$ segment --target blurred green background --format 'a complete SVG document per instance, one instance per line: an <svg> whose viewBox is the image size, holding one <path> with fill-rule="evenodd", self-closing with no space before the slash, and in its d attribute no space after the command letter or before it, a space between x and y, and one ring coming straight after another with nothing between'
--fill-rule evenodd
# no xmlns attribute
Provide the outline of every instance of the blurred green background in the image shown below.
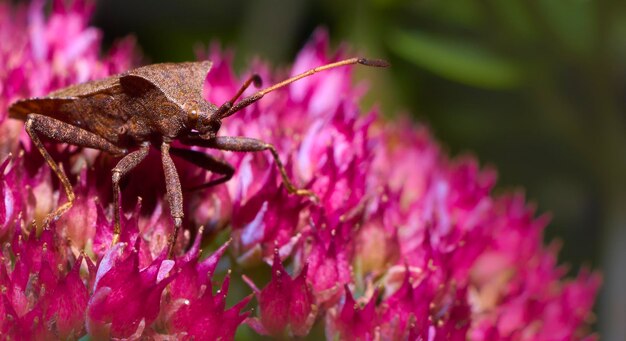
<svg viewBox="0 0 626 341"><path fill-rule="evenodd" d="M499 170L498 192L523 188L540 213L552 212L553 220L546 232L546 241L557 239L564 241L559 261L570 264L574 275L583 263L603 271L605 280L597 310L598 320L597 328L605 340L626 340L626 2L617 0L374 0L362 1L258 0L204 1L108 0L98 2L94 24L104 30L106 44L129 33L135 35L149 62L195 60L194 48L217 41L236 50L236 64L241 70L256 55L275 65L288 65L316 27L326 26L334 46L345 41L361 55L388 59L393 67L382 72L358 71L356 76L371 83L366 105L379 104L388 120L401 113L409 113L418 121L428 124L438 139L453 155L469 152Z"/></svg>

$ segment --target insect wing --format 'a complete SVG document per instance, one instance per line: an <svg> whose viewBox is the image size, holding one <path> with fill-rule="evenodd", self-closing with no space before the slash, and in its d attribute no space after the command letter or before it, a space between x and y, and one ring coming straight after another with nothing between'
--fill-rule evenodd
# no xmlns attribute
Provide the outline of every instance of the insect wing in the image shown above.
<svg viewBox="0 0 626 341"><path fill-rule="evenodd" d="M52 92L45 97L49 98L62 99L86 97L100 93L115 92L116 89L119 89L119 75L115 75L107 78L87 82L69 86Z"/></svg>
<svg viewBox="0 0 626 341"><path fill-rule="evenodd" d="M44 97L38 97L20 100L13 103L9 109L9 117L24 120L29 113L38 113L67 122L66 114L62 114L62 106L78 99L95 95L101 93L114 93L119 90L119 76L112 76L107 78L74 85L54 91Z"/></svg>
<svg viewBox="0 0 626 341"><path fill-rule="evenodd" d="M209 61L202 62L170 63L154 64L138 68L128 72L119 79L125 92L132 94L136 91L135 95L152 88L153 85L164 94L171 102L175 103L181 107L190 102L199 101L203 101L203 88L206 77L213 64Z"/></svg>
<svg viewBox="0 0 626 341"><path fill-rule="evenodd" d="M9 110L9 117L26 121L27 114L36 113L44 114L47 116L57 119L62 120L61 107L65 104L69 103L74 100L70 98L61 99L55 98L44 98L35 98L20 100L12 104Z"/></svg>

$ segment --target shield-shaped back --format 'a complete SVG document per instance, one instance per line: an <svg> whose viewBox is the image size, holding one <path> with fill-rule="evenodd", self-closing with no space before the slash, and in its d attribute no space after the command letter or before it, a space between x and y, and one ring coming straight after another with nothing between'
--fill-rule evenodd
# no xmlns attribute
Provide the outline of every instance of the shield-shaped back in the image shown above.
<svg viewBox="0 0 626 341"><path fill-rule="evenodd" d="M149 89L156 87L171 101L182 107L186 103L203 101L203 88L206 77L212 65L211 61L205 61L201 62L171 63L154 64L142 67L129 71L120 78L120 83L126 92L130 94L140 95Z"/></svg>

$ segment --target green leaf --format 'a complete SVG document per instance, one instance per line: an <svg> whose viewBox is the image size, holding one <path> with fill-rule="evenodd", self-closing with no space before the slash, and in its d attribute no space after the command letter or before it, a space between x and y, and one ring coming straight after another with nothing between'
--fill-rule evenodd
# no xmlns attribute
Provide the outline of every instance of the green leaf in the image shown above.
<svg viewBox="0 0 626 341"><path fill-rule="evenodd" d="M519 85L522 79L522 67L517 63L500 56L485 48L470 43L420 32L408 33L401 31L395 31L391 36L389 43L391 49L400 56L420 67L428 70L444 78L471 86L492 89L500 89L511 88Z"/></svg>
<svg viewBox="0 0 626 341"><path fill-rule="evenodd" d="M471 29L479 28L485 19L483 10L480 2L475 0L456 0L452 1L443 1L415 2L421 5L419 8L419 13L433 19L437 22L445 27L455 27Z"/></svg>
<svg viewBox="0 0 626 341"><path fill-rule="evenodd" d="M609 21L610 17L599 18L596 10L603 5L598 4L598 1L576 0L564 0L558 1L546 0L536 1L537 9L544 16L548 26L555 32L557 38L574 52L580 54L592 52L595 45L594 39L597 39L594 34L600 24L594 20Z"/></svg>

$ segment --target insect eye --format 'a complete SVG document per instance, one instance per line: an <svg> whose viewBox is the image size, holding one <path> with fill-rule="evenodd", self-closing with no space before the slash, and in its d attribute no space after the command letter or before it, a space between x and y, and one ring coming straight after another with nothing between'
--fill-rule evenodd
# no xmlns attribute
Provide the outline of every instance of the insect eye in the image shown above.
<svg viewBox="0 0 626 341"><path fill-rule="evenodd" d="M191 110L188 115L190 121L192 125L195 125L199 118L199 115L197 111L195 110Z"/></svg>

